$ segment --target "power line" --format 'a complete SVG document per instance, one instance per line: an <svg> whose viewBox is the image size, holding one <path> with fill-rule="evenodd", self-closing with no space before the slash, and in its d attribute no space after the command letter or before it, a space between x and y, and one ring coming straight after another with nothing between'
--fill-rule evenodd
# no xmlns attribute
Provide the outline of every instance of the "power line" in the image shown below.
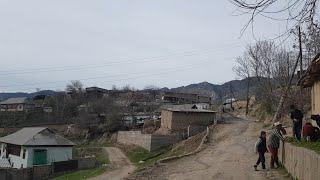
<svg viewBox="0 0 320 180"><path fill-rule="evenodd" d="M213 61L207 60L202 62L180 67L181 68L177 70L178 67L170 68L168 68L172 71L168 71L153 73L149 74L143 73L138 73L124 74L130 76L134 75L138 75L138 76L126 78L114 79L106 81L102 81L99 83L105 83L116 82L125 80L129 80L142 78L146 77L155 76L167 75L170 73L174 73L178 72L192 69L198 67L202 67L198 65L202 65ZM7 87L20 87L29 86L30 88L30 90L36 88L31 86L43 84L48 84L65 83L71 80L67 80L65 81L58 81L43 83L26 84L12 85L6 86L2 86L2 88ZM76 79L81 81L86 80L97 79L102 78L106 78L102 76L98 77L81 79ZM51 87L46 87L46 89L50 88ZM55 88L57 87L53 87L51 88ZM110 77L112 76L107 76Z"/></svg>
<svg viewBox="0 0 320 180"><path fill-rule="evenodd" d="M157 57L143 58L142 61L138 61L138 62L131 59L132 60L118 61L113 61L106 63L108 64L103 64L87 65L89 64L83 65L68 66L52 67L46 67L36 68L26 69L12 70L2 71L2 73L0 73L1 76L12 75L22 74L39 73L55 72L68 71L80 70L87 69L101 68L111 66L117 64L125 64L144 63L155 62L163 60L163 58L179 56L177 57L184 57L191 56L199 54L199 52L189 51L185 51L187 52L179 53L173 53L178 55L168 55L160 57ZM208 49L200 53L210 54L209 53L217 52L217 50L212 50ZM238 47L241 45L237 45L233 47Z"/></svg>

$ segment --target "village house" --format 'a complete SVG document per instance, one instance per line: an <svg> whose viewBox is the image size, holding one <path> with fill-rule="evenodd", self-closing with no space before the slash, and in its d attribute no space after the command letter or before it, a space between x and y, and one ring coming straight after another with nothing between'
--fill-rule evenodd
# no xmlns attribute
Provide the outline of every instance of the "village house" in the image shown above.
<svg viewBox="0 0 320 180"><path fill-rule="evenodd" d="M38 165L43 165L50 164L54 162L65 161L72 159L72 149L75 144L68 140L63 137L56 134L52 131L45 127L27 127L7 136L0 138L1 148L1 159L6 159L9 161L12 168L23 168L32 167Z"/></svg>
<svg viewBox="0 0 320 180"><path fill-rule="evenodd" d="M26 111L34 108L35 105L32 103L28 102L27 98L25 97L20 97L18 98L10 98L1 102L0 103L0 110L3 111Z"/></svg>
<svg viewBox="0 0 320 180"><path fill-rule="evenodd" d="M189 127L190 126L203 126L203 127L216 123L216 113L217 112L208 110L200 109L183 109L173 108L169 108L167 109L163 109L161 115L161 128L163 129L167 129L171 131L173 131L185 129Z"/></svg>
<svg viewBox="0 0 320 180"><path fill-rule="evenodd" d="M108 94L106 93L109 92L105 89L97 87L88 87L84 90L86 90L86 95L89 97L101 98L102 97Z"/></svg>
<svg viewBox="0 0 320 180"><path fill-rule="evenodd" d="M320 54L318 54L313 60L308 68L302 77L300 78L299 83L303 88L306 88L311 87L311 111L312 117L315 121L316 119L319 127L320 121Z"/></svg>

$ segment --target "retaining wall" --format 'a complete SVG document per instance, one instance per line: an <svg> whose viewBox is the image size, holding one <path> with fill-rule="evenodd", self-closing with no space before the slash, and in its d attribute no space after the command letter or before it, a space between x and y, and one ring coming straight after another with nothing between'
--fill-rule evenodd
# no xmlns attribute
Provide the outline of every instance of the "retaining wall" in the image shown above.
<svg viewBox="0 0 320 180"><path fill-rule="evenodd" d="M175 137L174 136L166 135L143 134L142 135L141 131L119 131L118 134L117 138L117 142L124 144L131 144L139 146L144 148L148 150L148 151L152 151L165 147L169 146L173 144L177 141Z"/></svg>
<svg viewBox="0 0 320 180"><path fill-rule="evenodd" d="M320 155L317 153L311 150L302 147L298 147L293 145L289 143L285 143L281 145L279 153L279 158L282 163L290 174L295 178L301 180L318 180L320 177Z"/></svg>
<svg viewBox="0 0 320 180"><path fill-rule="evenodd" d="M88 169L95 168L98 164L97 160L94 158L82 158L78 159L78 169Z"/></svg>

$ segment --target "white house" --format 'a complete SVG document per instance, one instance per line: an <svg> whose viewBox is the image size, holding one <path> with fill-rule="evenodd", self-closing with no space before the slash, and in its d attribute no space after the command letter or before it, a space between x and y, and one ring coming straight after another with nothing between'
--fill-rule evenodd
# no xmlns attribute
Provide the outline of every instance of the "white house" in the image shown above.
<svg viewBox="0 0 320 180"><path fill-rule="evenodd" d="M53 162L72 160L72 149L75 144L68 140L63 137L56 134L52 131L45 127L27 127L29 128L24 128L14 133L4 137L0 137L1 149L1 153L0 157L8 159L10 163L12 168L24 168L31 167L37 165L41 165L50 164Z"/></svg>

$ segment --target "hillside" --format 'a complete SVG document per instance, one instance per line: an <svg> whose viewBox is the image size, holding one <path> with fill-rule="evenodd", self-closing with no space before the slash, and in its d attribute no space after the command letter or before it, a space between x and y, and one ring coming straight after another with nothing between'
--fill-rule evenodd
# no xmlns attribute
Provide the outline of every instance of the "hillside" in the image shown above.
<svg viewBox="0 0 320 180"><path fill-rule="evenodd" d="M192 93L196 93L204 95L213 95L216 100L220 100L224 98L232 97L236 97L241 99L245 98L248 79L243 79L241 80L233 80L220 85L214 84L212 84L208 82L203 82L195 84L192 84L175 88L170 89L169 91L177 92ZM251 92L256 89L258 81L258 77L253 77L251 78L250 79L251 87ZM266 80L265 78L261 79L260 77L260 81L262 80Z"/></svg>
<svg viewBox="0 0 320 180"><path fill-rule="evenodd" d="M197 83L170 89L168 88L163 88L159 90L162 91L171 91L175 92L194 93L200 94L208 96L212 96L217 100L221 100L225 98L234 97L238 98L239 99L243 99L245 98L248 79L244 79L240 80L232 80L220 85L207 82L205 82ZM46 90L37 92L29 93L25 93L21 92L13 93L0 93L0 100L4 100L9 98L18 97L26 97L31 98L36 96L37 95L55 95L57 92L50 90ZM257 77L252 77L251 79L250 77L251 87L251 93L257 87L258 79ZM266 78L260 78L260 81L266 80Z"/></svg>
<svg viewBox="0 0 320 180"><path fill-rule="evenodd" d="M56 94L57 92L50 90L42 90L44 91L40 91L31 93L18 92L14 93L0 93L0 99L1 101L6 99L11 98L23 97L32 98L38 95L44 95L51 96Z"/></svg>

